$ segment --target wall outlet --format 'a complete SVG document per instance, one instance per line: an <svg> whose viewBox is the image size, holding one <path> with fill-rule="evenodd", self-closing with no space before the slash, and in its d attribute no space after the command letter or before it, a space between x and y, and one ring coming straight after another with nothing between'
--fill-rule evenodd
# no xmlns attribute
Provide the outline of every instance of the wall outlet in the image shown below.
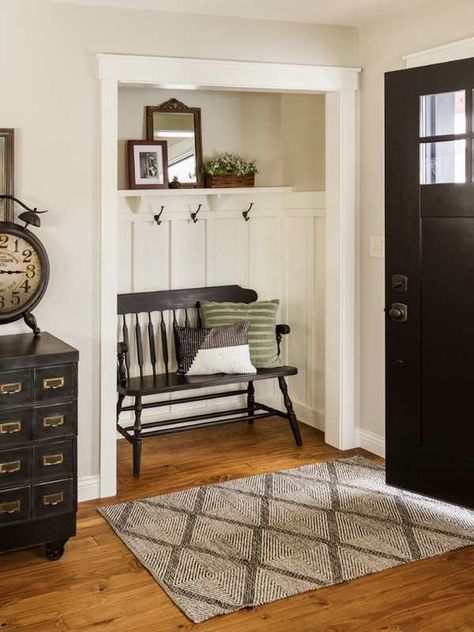
<svg viewBox="0 0 474 632"><path fill-rule="evenodd" d="M375 236L373 235L369 237L369 256L377 258L384 258L385 253L384 242L384 236Z"/></svg>

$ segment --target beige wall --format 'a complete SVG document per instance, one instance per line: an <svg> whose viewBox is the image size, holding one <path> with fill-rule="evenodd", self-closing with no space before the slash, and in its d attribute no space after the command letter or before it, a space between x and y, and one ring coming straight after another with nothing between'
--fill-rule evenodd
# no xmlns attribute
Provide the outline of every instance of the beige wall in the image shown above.
<svg viewBox="0 0 474 632"><path fill-rule="evenodd" d="M398 18L361 29L360 34L360 62L363 69L361 80L361 178L360 233L361 363L361 427L380 435L384 435L384 260L368 257L369 235L382 235L384 230L384 126L383 110L384 104L384 72L403 68L402 55L472 36L474 20L474 2L470 0L445 0L402 14Z"/></svg>
<svg viewBox="0 0 474 632"><path fill-rule="evenodd" d="M16 193L28 202L50 210L39 233L49 251L52 271L49 290L36 312L41 326L76 346L81 352L79 395L79 471L82 476L98 473L98 298L99 294L98 249L98 97L95 54L99 52L221 58L335 65L353 65L357 57L357 31L351 28L304 25L195 16L191 15L61 5L35 0L1 0L0 27L0 126L16 128ZM3 329L2 333L25 329L20 323Z"/></svg>
<svg viewBox="0 0 474 632"><path fill-rule="evenodd" d="M324 190L325 138L325 95L317 95L216 91L182 91L135 87L121 87L119 91L119 154L118 176L119 188L128 188L127 140L145 138L145 106L159 104L172 97L177 98L190 106L201 108L203 152L205 159L216 153L227 151L238 153L250 159L256 159L259 172L256 177L256 186L292 186L299 190Z"/></svg>

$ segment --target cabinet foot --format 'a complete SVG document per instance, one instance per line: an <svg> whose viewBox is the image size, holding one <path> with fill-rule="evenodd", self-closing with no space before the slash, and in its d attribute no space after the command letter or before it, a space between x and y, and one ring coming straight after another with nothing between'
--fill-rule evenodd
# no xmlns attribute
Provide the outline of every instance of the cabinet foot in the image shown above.
<svg viewBox="0 0 474 632"><path fill-rule="evenodd" d="M67 540L64 540L45 544L44 547L46 558L50 561L54 561L59 560L62 556L64 552L64 548Z"/></svg>

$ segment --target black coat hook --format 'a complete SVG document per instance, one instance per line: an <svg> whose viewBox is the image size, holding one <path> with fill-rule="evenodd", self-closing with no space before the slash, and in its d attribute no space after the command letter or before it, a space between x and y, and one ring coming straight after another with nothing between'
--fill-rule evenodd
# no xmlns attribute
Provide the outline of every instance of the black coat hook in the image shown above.
<svg viewBox="0 0 474 632"><path fill-rule="evenodd" d="M243 212L242 211L243 218L244 216L245 221L249 221L249 214L254 204L252 201L249 206L247 210Z"/></svg>
<svg viewBox="0 0 474 632"><path fill-rule="evenodd" d="M163 204L159 213L154 215L154 220L158 226L162 223L161 216L165 207Z"/></svg>
<svg viewBox="0 0 474 632"><path fill-rule="evenodd" d="M191 213L191 218L193 222L193 223L197 223L198 219L197 220L197 216L202 206L202 204L199 204L197 210L193 213Z"/></svg>

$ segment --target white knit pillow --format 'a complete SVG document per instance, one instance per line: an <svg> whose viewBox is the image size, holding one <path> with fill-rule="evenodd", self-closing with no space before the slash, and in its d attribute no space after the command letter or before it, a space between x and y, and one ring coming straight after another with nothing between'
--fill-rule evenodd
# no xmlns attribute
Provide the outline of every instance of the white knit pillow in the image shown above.
<svg viewBox="0 0 474 632"><path fill-rule="evenodd" d="M188 375L206 375L222 373L231 374L256 374L256 369L251 362L248 340L249 322L240 322L234 324L206 329L199 329L187 327L176 327L178 373Z"/></svg>

